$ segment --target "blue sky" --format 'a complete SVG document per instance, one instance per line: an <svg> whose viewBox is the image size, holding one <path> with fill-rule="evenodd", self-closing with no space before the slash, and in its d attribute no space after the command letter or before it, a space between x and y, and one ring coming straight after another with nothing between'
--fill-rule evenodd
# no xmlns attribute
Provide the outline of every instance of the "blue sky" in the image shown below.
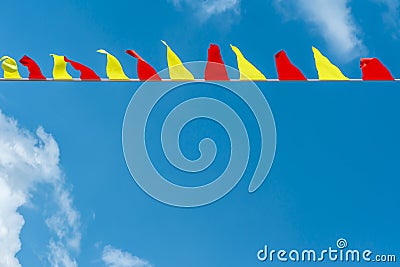
<svg viewBox="0 0 400 267"><path fill-rule="evenodd" d="M259 87L267 99L275 117L278 141L275 162L267 179L258 191L250 195L247 190L251 175L246 174L236 188L223 199L204 207L189 209L171 207L156 201L144 193L134 182L125 164L121 140L122 124L126 107L140 84L128 83L29 83L1 82L0 87L0 149L0 237L0 258L9 259L0 263L8 266L57 266L165 266L261 266L271 264L257 262L256 253L266 244L274 248L321 249L335 245L337 238L346 237L351 248L370 249L379 253L397 253L400 246L398 205L400 130L398 123L400 91L397 83L259 83ZM71 0L67 1L21 1L17 4L2 3L2 42L0 53L18 59L27 54L39 63L45 75L50 77L53 65L50 53L66 55L91 67L101 76L105 77L105 57L95 52L102 47L118 57L129 77L136 77L136 62L123 51L133 49L160 71L167 66L165 48L159 40L166 40L184 62L206 60L209 43L219 43L225 64L236 67L236 59L228 44L235 44L267 77L276 78L273 54L284 48L292 60L309 78L317 78L311 47L316 46L351 78L360 78L359 57L379 57L396 77L400 78L399 60L400 28L400 0L345 1L215 0L104 1L88 2ZM191 138L182 147L191 151ZM200 125L199 132L206 134L206 126ZM222 142L221 152L227 151L228 145ZM21 66L21 75L27 77L27 71ZM346 265L327 262L324 266ZM78 74L68 69L75 78Z"/></svg>

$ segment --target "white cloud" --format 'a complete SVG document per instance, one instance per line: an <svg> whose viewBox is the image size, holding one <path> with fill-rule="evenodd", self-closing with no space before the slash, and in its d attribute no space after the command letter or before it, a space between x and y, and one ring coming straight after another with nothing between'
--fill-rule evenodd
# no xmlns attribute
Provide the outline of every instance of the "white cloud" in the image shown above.
<svg viewBox="0 0 400 267"><path fill-rule="evenodd" d="M359 35L360 33L352 15L351 9L349 6L349 0L288 0L274 0L275 6L278 10L285 15L287 19L301 19L314 28L322 36L332 52L343 62L348 61L360 56L366 49Z"/></svg>
<svg viewBox="0 0 400 267"><path fill-rule="evenodd" d="M51 240L49 245L50 253L48 259L52 266L76 267L77 265L76 261L69 255L69 251L72 250L76 252L79 251L80 247L81 234L79 229L80 225L80 215L74 208L72 199L69 191L64 189L63 185L57 184L54 187L54 192L57 197L57 205L61 208L54 215L48 218L46 222L49 228L56 236L56 238Z"/></svg>
<svg viewBox="0 0 400 267"><path fill-rule="evenodd" d="M12 190L9 186L4 180L5 179L0 179L0 249L0 266L15 267L20 266L18 259L15 258L16 253L21 249L21 243L19 239L19 235L24 224L24 220L22 216L16 210L26 202L24 194L20 192Z"/></svg>
<svg viewBox="0 0 400 267"><path fill-rule="evenodd" d="M212 16L221 14L229 12L238 15L240 14L240 0L205 0L201 1L195 0L167 0L173 3L176 7L180 8L185 5L186 5L193 9L196 13L198 17L201 21L206 21Z"/></svg>
<svg viewBox="0 0 400 267"><path fill-rule="evenodd" d="M35 135L19 127L16 121L6 116L0 110L0 230L0 267L21 267L16 255L21 249L20 233L25 221L23 217L19 212L19 208L28 205L36 187L41 184L50 184L54 190L53 198L57 206L57 213L46 221L54 237L49 243L49 258L51 266L58 267L75 267L76 263L71 255L71 251L78 252L80 243L79 214L73 207L70 193L65 187L65 183L59 165L59 149L55 140L40 127L37 130Z"/></svg>
<svg viewBox="0 0 400 267"><path fill-rule="evenodd" d="M104 247L102 254L102 259L106 266L109 267L152 267L152 265L147 261L142 259L127 252L122 251L113 247L109 245L108 245Z"/></svg>
<svg viewBox="0 0 400 267"><path fill-rule="evenodd" d="M385 11L382 14L383 21L388 28L392 30L392 36L397 39L400 32L400 1L398 0L372 0L372 1L385 7Z"/></svg>
<svg viewBox="0 0 400 267"><path fill-rule="evenodd" d="M63 243L59 241L57 243L53 240L51 240L49 244L49 248L51 252L48 258L49 263L54 267L77 267L78 265L75 259L72 258L69 253L68 250Z"/></svg>

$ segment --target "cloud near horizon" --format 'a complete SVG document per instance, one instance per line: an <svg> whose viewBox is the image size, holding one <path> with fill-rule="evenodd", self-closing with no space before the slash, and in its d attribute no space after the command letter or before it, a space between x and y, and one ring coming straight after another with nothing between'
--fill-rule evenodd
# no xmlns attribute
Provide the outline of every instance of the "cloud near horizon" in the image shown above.
<svg viewBox="0 0 400 267"><path fill-rule="evenodd" d="M383 22L388 29L392 32L392 37L396 39L400 36L400 1L398 0L372 0L372 2L384 7L385 10L382 13L382 18Z"/></svg>
<svg viewBox="0 0 400 267"><path fill-rule="evenodd" d="M228 13L236 15L240 15L240 0L205 0L201 1L193 0L166 0L173 3L176 8L182 8L186 6L192 9L195 13L198 19L202 22L206 21L212 17L221 14Z"/></svg>
<svg viewBox="0 0 400 267"><path fill-rule="evenodd" d="M117 249L109 245L108 245L104 247L102 254L102 260L106 266L107 267L154 267L146 260L142 259L127 252L125 252L119 249Z"/></svg>
<svg viewBox="0 0 400 267"><path fill-rule="evenodd" d="M25 219L19 211L21 207L31 205L30 201L37 187L42 184L49 184L54 190L52 198L58 210L46 222L53 237L49 242L49 246L43 250L48 250L48 259L51 266L58 267L76 267L77 263L71 254L79 251L81 234L79 229L80 223L80 216L77 210L73 207L72 198L69 191L66 187L64 178L59 166L59 148L57 143L51 135L45 132L43 128L39 127L34 134L20 127L15 120L6 116L0 111L0 230L0 267L20 267L21 265L16 255L21 249L20 233L25 223Z"/></svg>
<svg viewBox="0 0 400 267"><path fill-rule="evenodd" d="M335 1L317 0L312 1L304 0L274 0L274 6L280 13L284 15L286 20L301 20L306 22L311 28L316 30L320 36L322 36L332 54L336 56L339 61L348 62L366 52L366 48L360 36L360 30L354 20L351 9L349 6L349 0L339 0Z"/></svg>

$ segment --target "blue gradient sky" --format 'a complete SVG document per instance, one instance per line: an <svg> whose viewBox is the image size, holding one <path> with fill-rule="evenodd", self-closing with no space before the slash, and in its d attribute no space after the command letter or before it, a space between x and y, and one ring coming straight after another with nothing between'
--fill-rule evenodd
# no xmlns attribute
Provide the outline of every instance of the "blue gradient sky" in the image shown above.
<svg viewBox="0 0 400 267"><path fill-rule="evenodd" d="M82 228L81 252L76 256L79 266L105 266L101 259L103 246L110 245L144 259L157 267L244 266L263 266L272 264L257 262L256 252L266 244L276 248L310 248L321 249L335 245L337 238L345 237L352 248L369 249L382 253L398 253L400 242L398 203L400 150L398 117L400 113L400 88L398 83L268 83L258 84L269 103L275 117L278 141L275 161L267 180L254 195L247 192L250 176L246 176L232 192L212 205L191 209L174 208L153 200L139 188L131 177L124 160L121 141L122 124L126 107L140 84L126 83L21 83L5 82L0 84L0 109L9 116L16 118L23 127L33 131L41 124L56 140L61 150L61 165L72 191L75 206L81 214ZM351 2L351 19L345 23L351 30L349 40L358 44L350 49L333 43L326 37L320 21L306 8L297 7L306 1L291 2L285 7L277 1L241 1L233 9L207 16L186 0L178 6L165 0L147 1L47 1L20 1L18 5L7 2L2 4L2 38L0 54L20 59L25 53L38 62L46 76L50 77L53 64L49 53L64 54L93 68L100 76L105 77L105 57L94 52L102 47L119 58L128 76L136 77L136 61L123 53L127 49L134 49L158 70L166 68L165 48L159 40L166 40L184 61L205 60L210 42L219 44L226 65L236 66L236 59L228 44L235 44L267 77L276 78L273 54L284 48L295 64L310 78L317 78L311 48L313 44L340 66L343 72L351 78L361 78L358 57L379 57L390 69L395 77L400 78L398 33L400 29L398 14L388 12L385 5L372 1ZM41 257L46 249L48 234L40 211L28 207L22 209L26 222L21 237L22 249L18 256L23 266L46 266L46 260ZM42 200L39 193L34 201L39 207ZM27 71L21 67L21 75L27 77ZM323 266L346 266L327 263ZM331 38L343 38L339 33ZM78 74L69 68L75 78ZM223 143L221 151L227 150Z"/></svg>

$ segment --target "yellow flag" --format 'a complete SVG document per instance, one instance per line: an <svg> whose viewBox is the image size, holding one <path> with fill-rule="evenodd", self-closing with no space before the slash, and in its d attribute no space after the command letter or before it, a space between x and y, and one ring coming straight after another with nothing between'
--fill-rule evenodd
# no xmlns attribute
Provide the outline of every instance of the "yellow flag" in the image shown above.
<svg viewBox="0 0 400 267"><path fill-rule="evenodd" d="M240 72L240 80L267 80L267 78L253 65L246 59L238 48L232 45L230 45L237 58L238 68Z"/></svg>
<svg viewBox="0 0 400 267"><path fill-rule="evenodd" d="M313 47L312 48L313 52L316 66L318 73L319 79L322 80L348 80L350 79L345 76L343 74L338 67L331 63L329 59L323 55L321 53L317 48Z"/></svg>
<svg viewBox="0 0 400 267"><path fill-rule="evenodd" d="M172 50L167 44L165 41L161 41L167 48L167 58L170 77L173 80L194 80L194 77L192 73L184 66L179 58Z"/></svg>
<svg viewBox="0 0 400 267"><path fill-rule="evenodd" d="M8 56L3 56L0 60L2 63L2 68L4 71L4 78L7 79L21 79L21 77L19 73L18 68L16 61L12 58Z"/></svg>
<svg viewBox="0 0 400 267"><path fill-rule="evenodd" d="M129 80L129 79L124 72L122 67L120 63L117 58L112 55L103 49L97 50L98 53L106 54L107 56L106 74L110 80Z"/></svg>
<svg viewBox="0 0 400 267"><path fill-rule="evenodd" d="M67 62L65 62L64 57L64 56L57 55L55 54L50 54L50 56L52 56L54 61L53 74L53 78L56 80L70 80L72 79L71 75L67 72Z"/></svg>

